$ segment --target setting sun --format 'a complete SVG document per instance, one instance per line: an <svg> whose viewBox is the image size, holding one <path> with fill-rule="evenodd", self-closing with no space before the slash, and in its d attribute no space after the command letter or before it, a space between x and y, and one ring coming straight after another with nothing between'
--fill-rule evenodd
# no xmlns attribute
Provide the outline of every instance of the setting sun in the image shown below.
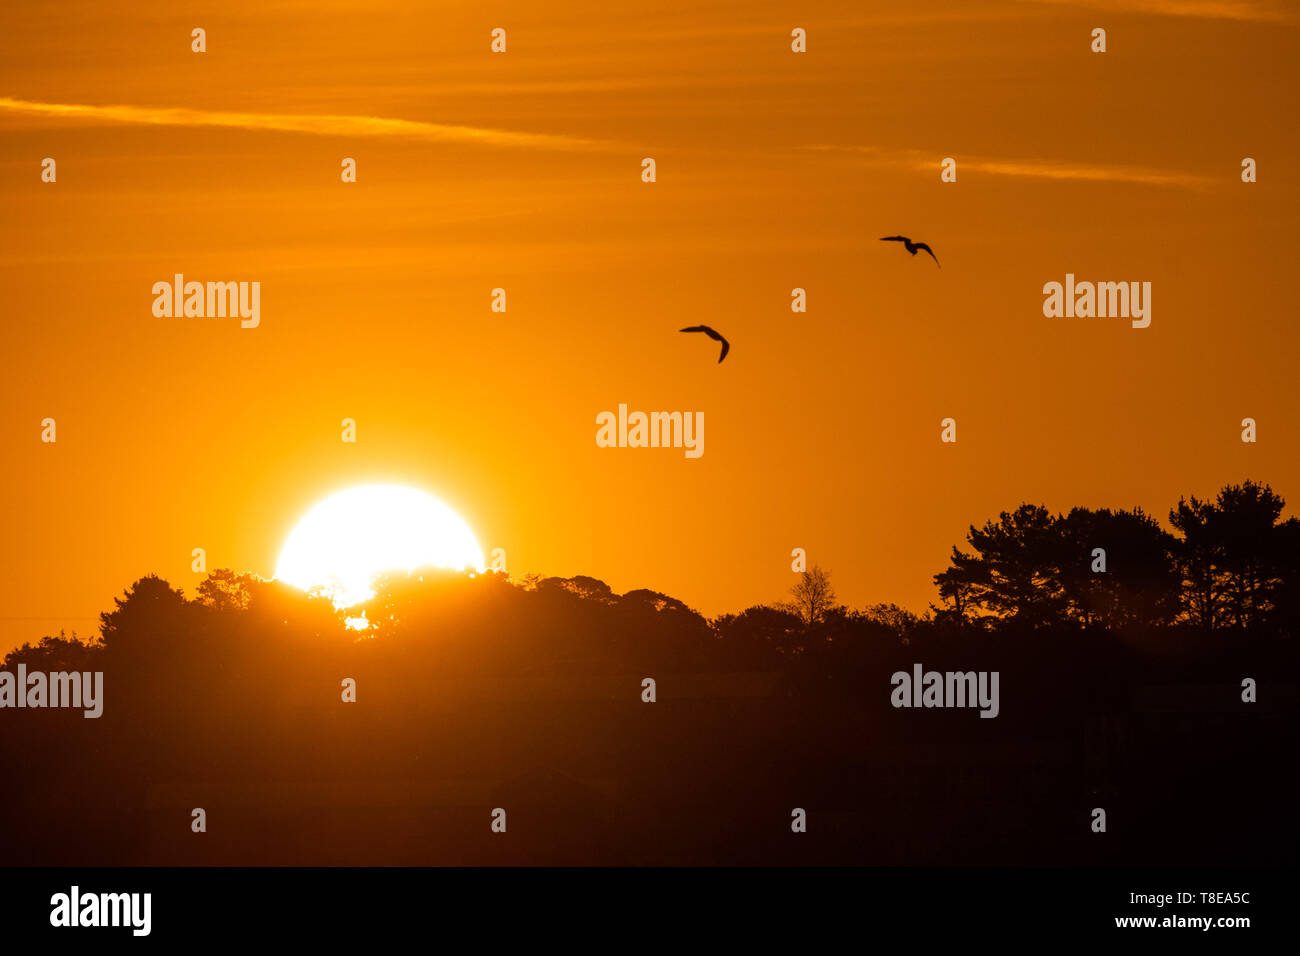
<svg viewBox="0 0 1300 956"><path fill-rule="evenodd" d="M274 578L306 590L318 588L331 595L337 608L350 607L373 596L371 582L376 574L387 571L406 571L428 566L458 570L468 567L483 570L484 557L472 529L451 509L423 491L397 485L376 484L352 488L338 493L317 504L296 525L282 549Z"/></svg>

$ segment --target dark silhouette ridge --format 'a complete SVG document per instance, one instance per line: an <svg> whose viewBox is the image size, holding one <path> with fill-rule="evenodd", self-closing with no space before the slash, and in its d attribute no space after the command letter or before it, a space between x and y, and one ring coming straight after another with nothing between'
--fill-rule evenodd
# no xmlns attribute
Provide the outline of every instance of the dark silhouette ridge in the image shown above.
<svg viewBox="0 0 1300 956"><path fill-rule="evenodd" d="M859 610L837 604L829 575L816 566L793 579L791 601L707 619L672 597L644 588L619 595L598 579L422 572L385 577L365 609L373 629L351 632L328 600L225 568L211 573L190 599L155 575L138 579L103 617L97 638L49 637L8 654L3 669L104 671L104 716L87 721L79 710L3 709L0 857L13 864L1022 864L1247 865L1294 863L1295 641L1300 574L1297 522L1268 487L1246 481L1208 501L1182 500L1171 513L1172 534L1142 512L1076 509L1060 516L1027 504L975 528L937 579L941 603L920 616L886 603ZM1002 710L995 720L964 709L894 709L890 675L919 665L941 671L999 671ZM492 834L490 812L500 806L508 814L507 834ZM1107 809L1108 832L1089 831L1092 808ZM808 811L808 833L790 832L794 807ZM208 833L190 832L192 808L207 811ZM1258 682L1258 702L1242 703L1242 679ZM356 680L356 703L341 702L342 679ZM1106 571L1092 572L1094 547L1106 550ZM655 680L656 701L644 703L646 677Z"/></svg>
<svg viewBox="0 0 1300 956"><path fill-rule="evenodd" d="M899 241L903 242L906 250L914 257L920 249L928 253L935 262L937 266L941 267L940 263L928 244L921 242L913 242L909 237L901 236L882 237L880 241Z"/></svg>
<svg viewBox="0 0 1300 956"><path fill-rule="evenodd" d="M716 341L721 342L721 349L718 361L719 365L729 352L729 342L719 333L707 325L697 325L680 329L679 331L692 333L699 332L703 332Z"/></svg>

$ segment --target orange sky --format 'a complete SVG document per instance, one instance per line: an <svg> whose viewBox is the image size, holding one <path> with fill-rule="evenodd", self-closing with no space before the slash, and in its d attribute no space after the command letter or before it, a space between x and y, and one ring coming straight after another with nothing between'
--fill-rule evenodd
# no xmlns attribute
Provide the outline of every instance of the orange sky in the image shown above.
<svg viewBox="0 0 1300 956"><path fill-rule="evenodd" d="M84 631L134 578L155 571L193 594L190 549L205 547L209 564L268 574L295 519L326 494L359 482L395 481L426 489L464 515L485 548L506 547L512 573L593 574L620 591L651 586L712 615L784 595L794 546L833 571L841 599L855 605L890 599L920 611L965 528L1019 503L1147 508L1162 517L1178 498L1252 476L1298 497L1295 270L1298 23L1282 4L1239 2L700 3L328 2L50 4L13 0L0 8L0 278L4 288L3 489L6 546L0 556L0 651L63 627ZM1152 327L1138 331L1119 319L1044 319L1041 286L1069 272L1081 279L1152 282ZM179 272L196 280L262 282L261 327L247 331L232 319L154 318L151 286ZM633 409L704 411L706 451L597 449L595 415L623 402ZM943 269L876 239L898 232L931 242ZM675 330L704 321L733 343L721 367L713 343ZM939 421L957 418L958 444L940 444ZM359 183L340 183L342 157L358 159ZM507 28L508 53L489 53L489 31ZM1240 442L1242 417L1259 421L1259 444ZM1239 181L1243 156L1258 159L1259 183ZM790 313L792 288L808 289L808 314ZM958 182L939 182L942 157L957 158ZM1090 52L1090 30L1108 29L1108 53ZM508 313L489 312L490 290L507 289ZM808 30L808 53L789 52L793 27ZM190 52L192 27L208 30L208 53ZM342 418L358 420L358 444L340 442ZM58 443L40 443L40 421L57 419ZM40 161L57 159L58 183L40 182ZM644 156L657 159L658 182L640 182Z"/></svg>

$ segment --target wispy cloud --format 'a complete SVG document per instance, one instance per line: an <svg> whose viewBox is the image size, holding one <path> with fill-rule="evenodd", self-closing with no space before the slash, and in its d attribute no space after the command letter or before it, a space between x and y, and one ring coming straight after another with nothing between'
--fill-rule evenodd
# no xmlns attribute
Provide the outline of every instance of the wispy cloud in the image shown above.
<svg viewBox="0 0 1300 956"><path fill-rule="evenodd" d="M1196 188L1205 186L1212 182L1210 178L1193 174L1149 168L1120 165L1085 165L1047 160L1005 160L972 158L961 162L961 166L968 170L998 175L1082 181L1123 182ZM935 161L931 160L925 166L933 166Z"/></svg>
<svg viewBox="0 0 1300 956"><path fill-rule="evenodd" d="M1104 9L1118 13L1178 16L1192 18L1255 21L1287 21L1295 19L1294 5L1270 0L1029 0L1029 2L1059 6L1074 6Z"/></svg>
<svg viewBox="0 0 1300 956"><path fill-rule="evenodd" d="M502 147L567 150L594 148L597 144L592 141L569 136L522 132L369 116L316 114L277 114L219 111L186 108L48 103L0 97L0 113L68 120L72 123L234 128L253 131L277 131L341 137L390 137L432 142L473 144Z"/></svg>
<svg viewBox="0 0 1300 956"><path fill-rule="evenodd" d="M1188 188L1203 188L1214 182L1212 178L1195 174L1158 168L1118 164L1093 164L1047 159L998 158L963 155L957 157L959 172L972 171L996 176L1101 182L1122 182ZM810 150L860 154L870 164L900 166L937 171L940 157L934 153L923 153L918 150L892 150L868 146L811 146Z"/></svg>

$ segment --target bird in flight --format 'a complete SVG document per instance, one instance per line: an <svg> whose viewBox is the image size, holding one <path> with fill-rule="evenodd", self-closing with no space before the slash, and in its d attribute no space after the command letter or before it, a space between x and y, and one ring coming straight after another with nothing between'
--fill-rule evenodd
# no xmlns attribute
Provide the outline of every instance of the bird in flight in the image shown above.
<svg viewBox="0 0 1300 956"><path fill-rule="evenodd" d="M914 256L916 255L918 250L923 250L931 256L939 267L941 268L937 258L929 246L923 242L913 242L910 238L901 235L897 236L882 237L880 241L900 241L904 243L906 250Z"/></svg>
<svg viewBox="0 0 1300 956"><path fill-rule="evenodd" d="M718 362L721 363L728 353L730 347L728 341L719 333L707 325L697 325L680 329L681 332L702 332L706 334L711 338L717 341L721 342L721 350Z"/></svg>

